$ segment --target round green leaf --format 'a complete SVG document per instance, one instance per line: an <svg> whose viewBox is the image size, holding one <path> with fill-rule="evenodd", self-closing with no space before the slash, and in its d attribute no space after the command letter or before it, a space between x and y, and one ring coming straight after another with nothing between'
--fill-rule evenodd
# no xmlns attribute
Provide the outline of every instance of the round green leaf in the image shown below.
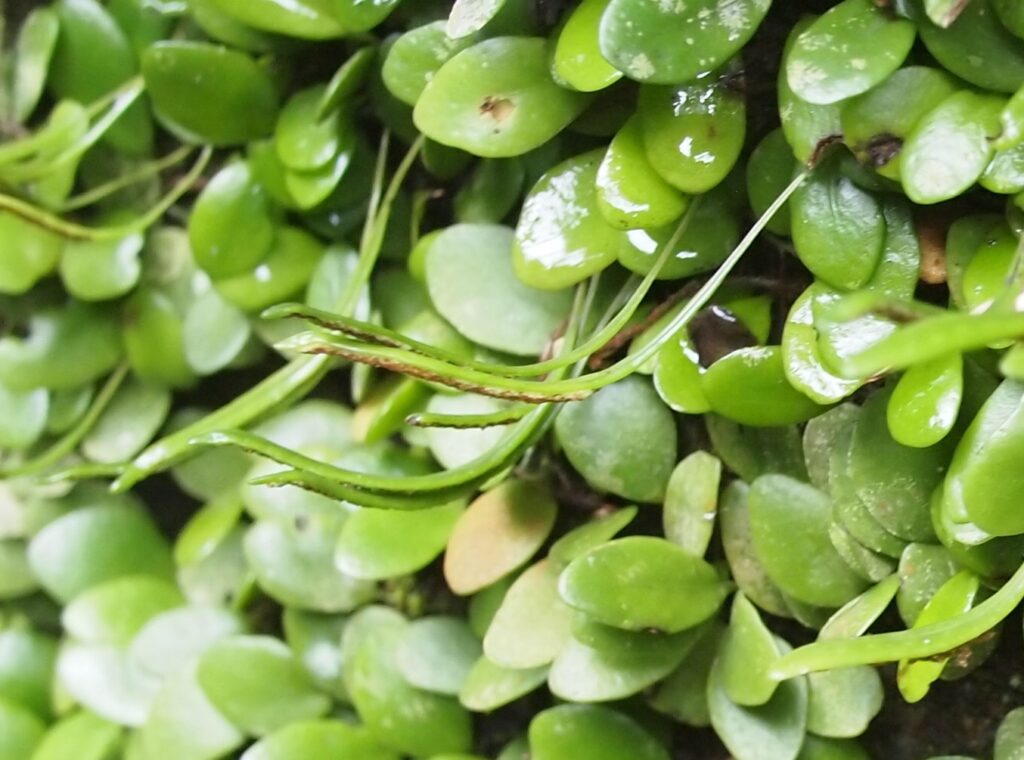
<svg viewBox="0 0 1024 760"><path fill-rule="evenodd" d="M650 165L671 185L687 193L702 193L718 185L733 168L743 147L746 130L746 107L743 97L727 87L724 81L712 77L712 81L678 86L645 86L640 89L637 111L642 127L643 142Z"/></svg>
<svg viewBox="0 0 1024 760"><path fill-rule="evenodd" d="M413 511L401 510L360 509L348 516L339 535L334 558L338 569L353 578L372 580L384 580L404 576L421 570L441 554L464 507L460 500L432 508Z"/></svg>
<svg viewBox="0 0 1024 760"><path fill-rule="evenodd" d="M519 669L507 668L494 664L485 657L480 657L468 674L459 695L460 703L472 711L484 713L490 712L515 700L531 692L546 681L549 669L546 665L528 669Z"/></svg>
<svg viewBox="0 0 1024 760"><path fill-rule="evenodd" d="M724 688L721 659L712 668L707 687L707 695L711 723L719 737L736 760L758 760L765 757L782 758L795 758L803 742L807 716L808 689L804 678L796 678L780 683L773 696L767 703L756 707L743 707L732 702Z"/></svg>
<svg viewBox="0 0 1024 760"><path fill-rule="evenodd" d="M459 694L472 667L481 654L481 644L465 621L461 618L435 615L412 622L406 629L397 651L397 664L402 674L411 685L431 692L455 696Z"/></svg>
<svg viewBox="0 0 1024 760"><path fill-rule="evenodd" d="M779 426L807 420L823 411L820 406L789 384L785 374L782 349L778 346L740 348L717 361L701 376L701 387L713 412L743 424L755 426Z"/></svg>
<svg viewBox="0 0 1024 760"><path fill-rule="evenodd" d="M666 760L669 754L657 741L632 719L610 708L581 705L560 705L537 714L530 723L529 732L530 756L534 760Z"/></svg>
<svg viewBox="0 0 1024 760"><path fill-rule="evenodd" d="M599 48L599 26L610 0L583 0L569 15L557 38L552 61L552 71L556 80L580 91L589 92L600 90L615 83L623 74L604 59Z"/></svg>
<svg viewBox="0 0 1024 760"><path fill-rule="evenodd" d="M156 113L171 130L187 141L223 145L233 145L268 136L274 127L278 104L277 89L269 73L246 54L213 44L180 40L157 42L142 55L142 73Z"/></svg>
<svg viewBox="0 0 1024 760"><path fill-rule="evenodd" d="M324 720L293 723L270 735L253 745L242 755L241 760L303 760L321 755L327 756L360 758L360 760L398 760L398 755L380 746L365 728L351 726L341 722Z"/></svg>
<svg viewBox="0 0 1024 760"><path fill-rule="evenodd" d="M869 0L843 0L819 18L797 37L794 45L786 56L786 71L790 86L798 97L812 104L830 104L865 92L881 82L900 66L910 51L916 36L915 26L907 20L896 18Z"/></svg>
<svg viewBox="0 0 1024 760"><path fill-rule="evenodd" d="M131 459L151 440L164 423L171 405L171 394L166 388L148 385L132 380L120 388L82 443L82 451L90 460L105 463L117 463Z"/></svg>
<svg viewBox="0 0 1024 760"><path fill-rule="evenodd" d="M126 646L150 619L182 603L183 599L176 586L169 582L152 576L124 576L92 587L78 596L63 610L61 621L65 631L80 642L88 644L109 644L117 646Z"/></svg>
<svg viewBox="0 0 1024 760"><path fill-rule="evenodd" d="M510 479L474 500L459 517L449 539L444 561L444 575L449 586L456 594L467 595L491 585L524 564L540 548L552 529L557 512L557 505L548 490L534 481Z"/></svg>
<svg viewBox="0 0 1024 760"><path fill-rule="evenodd" d="M27 709L15 703L0 699L0 760L23 760L32 756L34 750L46 732L46 727L42 720Z"/></svg>
<svg viewBox="0 0 1024 760"><path fill-rule="evenodd" d="M827 607L839 607L864 590L864 583L846 564L833 548L828 536L828 526L831 519L831 508L827 497L812 487L788 477L779 475L765 475L753 482L750 492L750 526L757 556L772 580L782 591L805 603ZM807 573L807 557L815 557L815 573Z"/></svg>
<svg viewBox="0 0 1024 760"><path fill-rule="evenodd" d="M726 589L711 565L663 539L639 536L613 540L574 560L561 574L559 592L567 604L608 625L634 631L649 629L672 633L692 627L711 616L724 599Z"/></svg>
<svg viewBox="0 0 1024 760"><path fill-rule="evenodd" d="M695 556L703 556L710 542L714 529L722 467L721 460L705 452L698 451L684 458L674 469L667 486L663 515L664 531L666 538Z"/></svg>
<svg viewBox="0 0 1024 760"><path fill-rule="evenodd" d="M633 500L644 502L657 502L663 499L671 472L676 460L676 430L672 414L662 402L647 380L635 376L603 388L586 400L568 405L559 415L555 424L556 438L572 465L593 487Z"/></svg>
<svg viewBox="0 0 1024 760"><path fill-rule="evenodd" d="M999 117L1006 100L989 94L961 91L950 96L922 118L907 138L900 155L900 171L904 190L910 199L919 204L932 204L956 197L968 189L979 179L991 160L994 152L991 140L1001 132Z"/></svg>
<svg viewBox="0 0 1024 760"><path fill-rule="evenodd" d="M456 55L444 64L426 86L416 104L414 118L417 127L431 139L481 156L500 157L520 155L540 146L559 132L582 111L587 102L586 96L558 87L550 77L544 39L527 37L497 37L474 45Z"/></svg>
<svg viewBox="0 0 1024 760"><path fill-rule="evenodd" d="M177 671L187 669L193 661L214 643L222 638L243 633L243 623L238 617L229 611L210 606L190 605L168 610L151 618L144 624L131 641L129 652L131 661L146 672L159 677L166 677Z"/></svg>
<svg viewBox="0 0 1024 760"><path fill-rule="evenodd" d="M257 265L270 251L277 233L267 193L255 178L250 163L236 160L218 171L203 189L193 205L188 224L188 230L192 253L198 266L214 278L241 275Z"/></svg>
<svg viewBox="0 0 1024 760"><path fill-rule="evenodd" d="M531 288L521 283L514 273L511 252L514 240L512 230L496 225L460 224L448 228L434 240L426 256L426 280L431 299L437 311L464 336L485 347L520 355L535 355L541 353L570 308L571 295L570 291L546 292Z"/></svg>
<svg viewBox="0 0 1024 760"><path fill-rule="evenodd" d="M631 78L642 81L670 84L694 80L723 64L745 45L758 27L771 5L771 0L700 0L694 3L654 3L643 0L612 0L602 18L600 28L600 50L611 64Z"/></svg>
<svg viewBox="0 0 1024 760"><path fill-rule="evenodd" d="M287 605L324 612L349 611L373 598L374 588L369 582L352 578L339 569L334 560L334 552L342 522L337 515L310 514L298 516L289 521L270 519L260 520L248 530L245 540L245 553L257 583L273 598Z"/></svg>
<svg viewBox="0 0 1024 760"><path fill-rule="evenodd" d="M120 505L89 507L72 512L51 522L36 535L29 546L29 560L43 587L57 599L67 602L82 592L105 581L125 575L150 575L160 578L168 578L174 569L166 542L147 515L134 508Z"/></svg>
<svg viewBox="0 0 1024 760"><path fill-rule="evenodd" d="M530 191L524 203L516 230L512 253L516 276L530 287L557 290L573 285L602 270L615 261L621 248L630 246L626 235L610 227L598 210L595 180L605 151L596 150L573 157L551 168Z"/></svg>
<svg viewBox="0 0 1024 760"><path fill-rule="evenodd" d="M285 644L274 638L263 636L237 636L220 640L205 651L199 661L197 676L199 684L212 704L234 724L249 734L261 736L271 733L295 721L320 717L329 710L330 699L315 690L309 678Z"/></svg>
<svg viewBox="0 0 1024 760"><path fill-rule="evenodd" d="M546 558L524 571L510 586L488 627L483 640L484 653L489 661L502 667L518 669L530 669L546 665L552 662L569 639L571 612L560 597L558 589L559 571Z"/></svg>

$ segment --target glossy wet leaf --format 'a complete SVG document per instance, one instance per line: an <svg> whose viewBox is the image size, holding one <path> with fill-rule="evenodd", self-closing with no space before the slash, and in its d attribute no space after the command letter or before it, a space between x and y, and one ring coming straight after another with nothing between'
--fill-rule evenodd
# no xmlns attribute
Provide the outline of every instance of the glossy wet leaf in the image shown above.
<svg viewBox="0 0 1024 760"><path fill-rule="evenodd" d="M526 198L517 224L512 254L516 277L530 287L555 291L573 285L602 270L615 261L622 249L629 247L630 243L625 233L612 228L598 210L601 196L595 186L600 166L604 165L604 152L597 149L569 159L551 168L530 191Z"/></svg>
<svg viewBox="0 0 1024 760"><path fill-rule="evenodd" d="M104 581L127 574L144 574L162 578L168 578L172 571L170 553L165 541L147 515L135 508L119 505L89 507L70 513L50 523L37 534L29 545L29 560L43 587L53 596L63 601L69 601L79 593Z"/></svg>
<svg viewBox="0 0 1024 760"><path fill-rule="evenodd" d="M676 457L676 436L675 425L670 412L647 381L638 377L631 377L600 390L588 399L565 408L555 422L555 436L572 465L594 487L635 501L654 502L663 499ZM616 441L614 449L607 446L606 441Z"/></svg>
<svg viewBox="0 0 1024 760"><path fill-rule="evenodd" d="M725 63L750 39L770 7L770 0L741 0L737 2L723 2L719 0L703 0L690 4L666 4L650 3L639 0L612 0L602 18L600 29L600 46L602 54L617 68L633 79L661 83L675 83L693 80Z"/></svg>
<svg viewBox="0 0 1024 760"><path fill-rule="evenodd" d="M183 329L184 353L190 367L199 375L208 375L223 369L231 364L245 348L251 336L251 328L245 314L223 299L212 286L194 299L185 314Z"/></svg>
<svg viewBox="0 0 1024 760"><path fill-rule="evenodd" d="M968 519L992 535L1017 535L1024 529L1018 510L1010 506L1018 501L1023 486L1014 469L1006 467L1008 462L1015 461L1024 442L1021 412L1024 407L1024 385L1006 379L988 399L957 445L945 482L945 501L957 512L965 514Z"/></svg>
<svg viewBox="0 0 1024 760"><path fill-rule="evenodd" d="M299 515L290 521L261 519L250 528L245 539L246 557L260 587L271 597L287 605L324 612L349 611L374 598L372 583L350 577L337 566L334 556L342 521L334 515Z"/></svg>
<svg viewBox="0 0 1024 760"><path fill-rule="evenodd" d="M940 69L922 66L907 66L896 71L883 82L869 91L844 103L842 109L842 128L844 139L861 162L870 166L884 176L894 179L900 178L900 155L903 143L920 120L956 91L956 80Z"/></svg>
<svg viewBox="0 0 1024 760"><path fill-rule="evenodd" d="M345 682L357 712L379 742L404 754L427 756L439 753L468 751L471 739L470 715L452 698L415 689L402 676L396 661L396 656L409 624L386 608L366 608L352 619L343 639Z"/></svg>
<svg viewBox="0 0 1024 760"><path fill-rule="evenodd" d="M814 283L795 300L787 317L781 343L786 378L793 387L819 403L832 403L847 397L861 385L860 381L843 378L830 371L822 357L818 341L819 335L814 323L814 306L815 302L834 299L835 293L831 288L821 283Z"/></svg>
<svg viewBox="0 0 1024 760"><path fill-rule="evenodd" d="M523 285L515 275L510 254L514 241L513 230L497 225L460 224L449 227L434 240L426 256L427 286L435 307L463 336L486 347L521 355L533 355L541 352L569 309L571 295L568 291L546 292Z"/></svg>
<svg viewBox="0 0 1024 760"><path fill-rule="evenodd" d="M628 229L664 226L678 218L686 208L687 199L654 171L647 157L643 142L642 127L639 117L633 115L613 138L601 162L596 179L597 202L601 215L613 226Z"/></svg>
<svg viewBox="0 0 1024 760"><path fill-rule="evenodd" d="M224 13L243 24L263 30L285 35L308 39L325 39L341 36L343 29L330 12L329 3L322 0L229 0L213 0L213 5Z"/></svg>
<svg viewBox="0 0 1024 760"><path fill-rule="evenodd" d="M579 5L568 17L558 36L553 53L552 70L557 81L577 90L591 92L608 87L621 77L622 73L604 59L599 48L599 27L610 0L588 0Z"/></svg>
<svg viewBox="0 0 1024 760"><path fill-rule="evenodd" d="M664 531L666 537L694 556L702 557L707 550L714 530L722 465L718 458L701 450L686 457L676 466L668 482L663 513Z"/></svg>
<svg viewBox="0 0 1024 760"><path fill-rule="evenodd" d="M713 269L725 259L739 240L739 221L731 188L724 184L692 202L699 203L689 220L685 229L675 242L667 261L660 271L658 279L678 279ZM653 268L662 252L674 236L678 224L671 223L662 227L630 230L627 234L630 245L619 250L619 262L631 271L645 275Z"/></svg>
<svg viewBox="0 0 1024 760"><path fill-rule="evenodd" d="M418 128L431 139L485 157L503 157L519 155L539 146L555 135L583 110L587 101L585 96L560 88L550 77L543 39L528 37L499 37L478 43L456 55L441 67L423 90L414 110L414 119Z"/></svg>
<svg viewBox="0 0 1024 760"><path fill-rule="evenodd" d="M952 354L935 361L918 364L907 370L896 385L887 408L888 427L894 439L900 444L918 447L926 447L936 444L950 432L957 418L963 393L963 378L962 359L960 354Z"/></svg>
<svg viewBox="0 0 1024 760"><path fill-rule="evenodd" d="M464 509L462 502L454 502L429 509L413 511L361 509L348 516L339 535L335 553L335 562L342 571L354 578L381 580L397 577L418 571L434 560L444 549L455 524Z"/></svg>
<svg viewBox="0 0 1024 760"><path fill-rule="evenodd" d="M271 207L266 191L257 181L248 162L235 161L222 168L208 183L196 200L189 218L188 229L192 252L197 264L212 277L217 278L242 274L256 265L270 252L276 233Z"/></svg>
<svg viewBox="0 0 1024 760"><path fill-rule="evenodd" d="M790 86L798 97L812 104L830 104L865 92L882 81L900 66L910 51L916 36L914 25L906 20L895 18L869 0L844 0L819 18L797 38L793 47L786 56L786 72Z"/></svg>
<svg viewBox="0 0 1024 760"><path fill-rule="evenodd" d="M522 573L507 590L487 629L483 642L484 652L488 660L498 666L517 669L530 669L550 664L564 647L569 638L571 612L559 595L559 569L546 559L535 564Z"/></svg>
<svg viewBox="0 0 1024 760"><path fill-rule="evenodd" d="M846 564L836 552L828 538L828 525L831 519L831 505L826 495L810 486L784 476L766 475L753 482L750 493L750 521L754 547L758 558L774 583L784 592L805 603L828 607L839 607L864 590L864 583ZM805 557L815 557L814 573L807 573Z"/></svg>
<svg viewBox="0 0 1024 760"><path fill-rule="evenodd" d="M530 723L529 732L530 757L536 760L647 760L667 760L668 752L633 719L622 713L606 707L568 704L550 708L536 715Z"/></svg>
<svg viewBox="0 0 1024 760"><path fill-rule="evenodd" d="M735 165L744 142L746 125L746 108L744 98L719 80L682 86L646 86L641 89L637 107L646 154L655 171L671 185L686 193L702 193L718 185Z"/></svg>
<svg viewBox="0 0 1024 760"><path fill-rule="evenodd" d="M220 640L207 650L200 659L197 674L198 682L213 705L234 723L248 733L258 736L266 735L296 720L317 718L327 712L330 702L326 696L316 691L307 674L294 659L290 650L282 642L267 636L238 636Z"/></svg>
<svg viewBox="0 0 1024 760"><path fill-rule="evenodd" d="M446 23L448 35L454 39L459 39L467 36L484 28L501 11L507 0L455 0Z"/></svg>
<svg viewBox="0 0 1024 760"><path fill-rule="evenodd" d="M294 170L309 171L325 166L337 153L339 148L340 116L337 110L319 118L317 113L325 91L323 86L316 86L296 92L281 108L275 129L275 146L278 156L286 167Z"/></svg>
<svg viewBox="0 0 1024 760"><path fill-rule="evenodd" d="M655 388L664 402L675 411L684 413L699 414L710 411L710 404L703 390L701 383L702 368L687 329L683 328L674 338L670 340L659 350L653 378Z"/></svg>
<svg viewBox="0 0 1024 760"><path fill-rule="evenodd" d="M412 686L436 693L457 696L460 692L472 667L481 655L481 644L464 620L456 617L433 616L410 622L397 649L397 663L402 674Z"/></svg>
<svg viewBox="0 0 1024 760"><path fill-rule="evenodd" d="M756 760L763 757L784 758L795 758L803 741L807 717L807 685L804 679L796 678L780 683L773 696L767 703L757 707L743 707L731 701L724 687L721 660L717 660L711 671L707 687L708 702L711 723L719 737L736 760Z"/></svg>
<svg viewBox="0 0 1024 760"><path fill-rule="evenodd" d="M821 105L809 103L795 94L789 84L786 66L781 66L777 82L779 112L782 130L797 160L805 163L817 156L820 147L842 135L841 109L838 104ZM789 33L783 53L784 61L794 48L800 35L814 23L815 17L808 16L797 22Z"/></svg>
<svg viewBox="0 0 1024 760"><path fill-rule="evenodd" d="M1003 26L994 12L992 0L973 0L966 4L955 22L944 29L921 17L919 0L910 5L915 14L921 38L930 53L951 73L978 87L1009 93L1016 91L1024 77L1024 44Z"/></svg>
<svg viewBox="0 0 1024 760"><path fill-rule="evenodd" d="M820 166L792 197L791 204L793 242L800 259L817 278L832 286L843 289L855 289L867 283L878 265L885 237L885 222L879 202L841 173L838 160L831 160Z"/></svg>
<svg viewBox="0 0 1024 760"><path fill-rule="evenodd" d="M397 754L381 746L364 727L357 727L333 720L299 722L289 725L259 741L243 753L240 760L299 760L325 753L332 754L338 757L358 757L367 760L397 760Z"/></svg>
<svg viewBox="0 0 1024 760"><path fill-rule="evenodd" d="M768 677L768 669L780 656L774 636L762 620L755 606L740 593L734 596L729 627L722 641L718 664L721 686L731 701L738 705L751 706L763 705L770 700L779 684Z"/></svg>
<svg viewBox="0 0 1024 760"><path fill-rule="evenodd" d="M792 387L786 379L782 349L778 346L744 348L734 351L711 365L701 378L701 386L712 411L742 424L757 426L779 426L806 420L823 411L819 405Z"/></svg>
<svg viewBox="0 0 1024 760"><path fill-rule="evenodd" d="M168 128L187 141L226 145L233 145L268 136L273 129L278 107L277 89L268 72L245 53L206 43L185 41L162 41L148 48L142 57L142 71L155 111Z"/></svg>
<svg viewBox="0 0 1024 760"><path fill-rule="evenodd" d="M473 44L475 39L469 35L454 38L448 36L448 21L438 20L408 30L397 39L388 51L383 63L381 74L385 85L392 94L410 106L414 106L427 85L443 64L455 55Z"/></svg>
<svg viewBox="0 0 1024 760"><path fill-rule="evenodd" d="M999 97L963 91L950 96L922 118L910 134L901 152L901 172L903 188L912 201L921 204L930 204L950 199L964 192L980 178L993 156L991 140L1000 133L999 115L1006 101Z"/></svg>
<svg viewBox="0 0 1024 760"><path fill-rule="evenodd" d="M726 587L709 564L663 539L637 536L613 540L574 560L562 573L558 589L566 603L597 621L627 630L652 629L672 633L692 627L705 620L718 608L725 596Z"/></svg>

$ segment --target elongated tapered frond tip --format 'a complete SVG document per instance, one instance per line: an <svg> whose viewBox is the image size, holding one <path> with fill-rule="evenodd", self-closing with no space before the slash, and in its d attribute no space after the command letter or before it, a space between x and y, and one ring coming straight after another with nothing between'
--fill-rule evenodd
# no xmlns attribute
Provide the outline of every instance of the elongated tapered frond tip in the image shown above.
<svg viewBox="0 0 1024 760"><path fill-rule="evenodd" d="M422 425L423 421L423 416L418 413L407 415L404 420L405 424L414 427L418 427Z"/></svg>
<svg viewBox="0 0 1024 760"><path fill-rule="evenodd" d="M303 304L295 302L288 302L286 303L276 304L265 309L260 313L260 318L266 320L273 320L289 318L300 314L304 308Z"/></svg>

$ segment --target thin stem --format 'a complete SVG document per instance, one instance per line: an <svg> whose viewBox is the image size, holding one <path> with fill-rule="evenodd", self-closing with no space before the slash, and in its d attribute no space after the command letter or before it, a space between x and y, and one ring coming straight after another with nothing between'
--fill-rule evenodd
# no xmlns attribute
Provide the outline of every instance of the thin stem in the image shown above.
<svg viewBox="0 0 1024 760"><path fill-rule="evenodd" d="M6 210L34 224L66 238L81 240L116 240L145 229L154 223L195 184L205 169L212 155L212 148L204 147L192 168L166 195L144 214L131 222L120 225L101 227L89 227L68 221L42 210L35 206L12 196L0 195L0 209Z"/></svg>
<svg viewBox="0 0 1024 760"><path fill-rule="evenodd" d="M186 459L196 451L190 442L196 437L216 431L243 427L301 399L315 387L331 368L329 358L321 356L303 356L294 360L224 406L196 422L151 444L126 467L111 487L115 492L123 492L150 475ZM347 312L354 310L373 267L359 266L337 306ZM360 249L360 263L366 258L376 260L383 237L364 234L365 247ZM413 163L408 155L392 179L387 197L393 200ZM386 201L379 205L378 217L385 227L393 205ZM383 168L375 178L375 197L380 197L380 187L383 183ZM413 158L419 149L419 144L409 149ZM370 218L366 230L373 226Z"/></svg>
<svg viewBox="0 0 1024 760"><path fill-rule="evenodd" d="M163 157L147 163L130 172L124 174L70 198L59 208L63 212L73 211L93 204L122 189L133 185L150 177L158 174L182 161L191 153L197 149L192 146L184 146Z"/></svg>
<svg viewBox="0 0 1024 760"><path fill-rule="evenodd" d="M524 365L492 364L475 361L465 361L461 357L368 322L343 317L299 304L284 304L270 308L263 313L264 318L272 319L298 317L325 329L372 343L407 350L435 359L491 375L510 377L537 377L586 358L610 341L628 324L670 257L674 247L688 227L700 199L695 199L663 248L656 262L614 318L582 344L567 354L552 359Z"/></svg>

